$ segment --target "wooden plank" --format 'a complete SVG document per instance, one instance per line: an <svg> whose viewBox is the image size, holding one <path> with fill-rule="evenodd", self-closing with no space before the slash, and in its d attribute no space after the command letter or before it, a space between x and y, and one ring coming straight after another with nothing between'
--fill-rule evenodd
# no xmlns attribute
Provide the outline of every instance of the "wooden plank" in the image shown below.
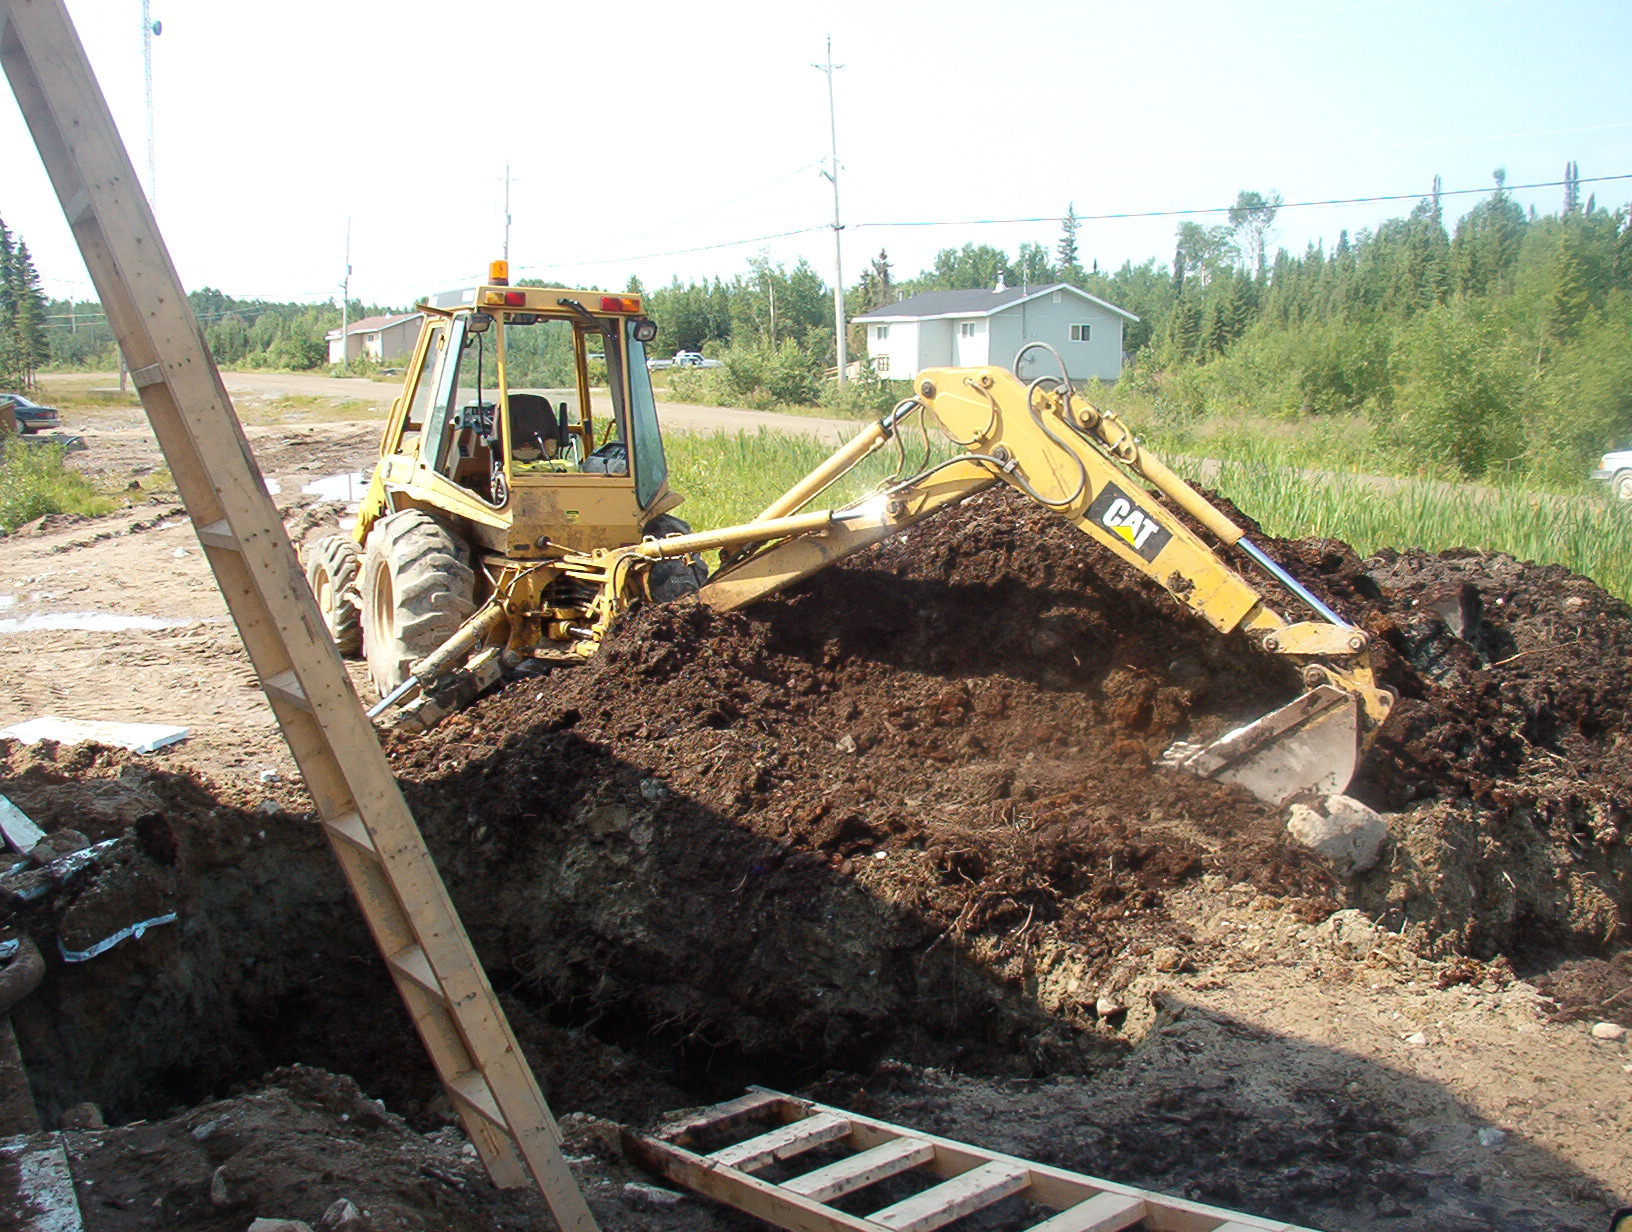
<svg viewBox="0 0 1632 1232"><path fill-rule="evenodd" d="M891 1142L886 1142L784 1182L783 1189L823 1202L858 1190L927 1162L934 1158L934 1148L909 1136Z"/></svg>
<svg viewBox="0 0 1632 1232"><path fill-rule="evenodd" d="M849 1122L841 1116L819 1113L713 1153L708 1158L715 1164L748 1172L756 1171L778 1161L803 1153L821 1145L842 1139L849 1134Z"/></svg>
<svg viewBox="0 0 1632 1232"><path fill-rule="evenodd" d="M214 547L235 551L240 550L237 538L233 533L227 520L223 518L208 525L195 527L195 532L201 543L208 547Z"/></svg>
<svg viewBox="0 0 1632 1232"><path fill-rule="evenodd" d="M302 710L311 712L313 708L294 671L289 670L263 680L263 689L273 700L281 700Z"/></svg>
<svg viewBox="0 0 1632 1232"><path fill-rule="evenodd" d="M509 1129L486 1081L479 1071L472 1069L455 1077L446 1084L451 1095L494 1125L502 1129Z"/></svg>
<svg viewBox="0 0 1632 1232"><path fill-rule="evenodd" d="M1144 1217L1146 1205L1143 1199L1120 1194L1102 1193L1058 1213L1029 1229L1028 1232L1118 1232L1139 1222Z"/></svg>
<svg viewBox="0 0 1632 1232"><path fill-rule="evenodd" d="M323 822L332 836L342 839L353 847L371 856L377 856L376 850L359 815L353 811Z"/></svg>
<svg viewBox="0 0 1632 1232"><path fill-rule="evenodd" d="M387 960L391 967L426 991L440 998L442 991L431 968L425 958L423 951L418 945L414 944L388 956Z"/></svg>
<svg viewBox="0 0 1632 1232"><path fill-rule="evenodd" d="M751 1121L792 1121L808 1115L808 1105L803 1101L773 1091L755 1090L736 1099L712 1106L661 1127L656 1136L682 1146L690 1145L698 1137L711 1131L725 1131Z"/></svg>
<svg viewBox="0 0 1632 1232"><path fill-rule="evenodd" d="M1027 1188L1029 1183L1029 1169L993 1160L918 1194L876 1212L868 1217L870 1222L895 1232L930 1232Z"/></svg>
<svg viewBox="0 0 1632 1232"><path fill-rule="evenodd" d="M194 526L231 536L238 550L205 552L257 672L263 682L289 674L306 708L297 706L293 687L268 695L321 818L357 812L379 856L368 862L354 848L342 864L376 936L400 934L405 924L449 996L445 1007L414 1006L422 1037L449 1041L434 1054L445 1085L461 1078L446 1066L462 1051L477 1060L527 1171L502 1169L504 1155L479 1114L465 1121L499 1185L531 1175L564 1230L590 1232L596 1225L560 1152L560 1134L441 883L322 621L165 247L139 183L61 0L0 0L6 26L0 58L130 369L162 368L162 377L140 388L141 398ZM406 1001L418 995L412 981L397 979Z"/></svg>
<svg viewBox="0 0 1632 1232"><path fill-rule="evenodd" d="M657 1138L625 1131L621 1139L626 1156L650 1171L686 1189L728 1205L789 1232L879 1232L878 1226L861 1217L850 1215L745 1173L722 1168L705 1158Z"/></svg>
<svg viewBox="0 0 1632 1232"><path fill-rule="evenodd" d="M1104 1192L1140 1198L1148 1205L1143 1224L1152 1232L1216 1232L1221 1224L1234 1220L1254 1232L1311 1232L1315 1230L1256 1217L1076 1173L891 1124L856 1113L811 1102L810 1109L845 1116L852 1124L851 1142L858 1147L867 1147L909 1135L936 1147L936 1159L923 1167L943 1176L955 1176L988 1161L1000 1161L1031 1170L1031 1187L1026 1199L1061 1211Z"/></svg>

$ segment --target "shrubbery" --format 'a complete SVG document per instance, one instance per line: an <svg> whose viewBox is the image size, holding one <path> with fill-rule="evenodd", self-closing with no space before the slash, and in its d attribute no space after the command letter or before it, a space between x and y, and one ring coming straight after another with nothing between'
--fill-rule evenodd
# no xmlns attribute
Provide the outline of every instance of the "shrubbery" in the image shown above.
<svg viewBox="0 0 1632 1232"><path fill-rule="evenodd" d="M111 511L115 503L78 474L64 465L62 448L52 446L33 446L11 438L0 440L0 529L8 531L42 516L58 513L102 514Z"/></svg>

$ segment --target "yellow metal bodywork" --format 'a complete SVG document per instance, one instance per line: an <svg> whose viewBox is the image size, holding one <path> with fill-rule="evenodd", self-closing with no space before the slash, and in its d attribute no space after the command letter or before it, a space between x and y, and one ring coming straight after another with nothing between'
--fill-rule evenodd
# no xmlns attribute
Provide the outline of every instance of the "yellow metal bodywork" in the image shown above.
<svg viewBox="0 0 1632 1232"><path fill-rule="evenodd" d="M567 625L585 624L603 634L614 602L582 598L585 586L573 586L574 603L553 602L551 586L565 579L602 586L608 579L595 567L563 564L565 558L637 544L645 524L682 503L664 480L644 506L637 497L633 458L623 474L587 473L570 458L518 462L512 455L511 401L504 329L489 329L497 380L482 395L496 402L496 439L506 442L501 457L484 459L503 479L493 482L493 501L433 464L450 446L426 436L430 424L408 422L417 400L429 420L428 398L416 398L422 381L448 386L450 399L457 393L443 369L459 360L449 349L455 320L480 313L505 323L512 317L566 321L574 326L574 368L579 419L569 427L577 458L587 458L612 428L600 429L594 414L586 336L592 319L639 319L644 308L639 296L604 297L598 292L485 284L460 294L453 305L419 304L428 318L382 433L379 458L359 508L354 539L364 545L377 520L403 509L421 509L434 515L469 544L477 570L479 603L501 594L506 621L497 635L516 654L531 653L542 641L559 641L558 651L579 658L594 647L565 632ZM622 349L617 367L621 389L602 392L611 407L623 407L625 441L632 402L630 350Z"/></svg>
<svg viewBox="0 0 1632 1232"><path fill-rule="evenodd" d="M735 610L787 587L1000 481L1023 492L1148 577L1222 634L1240 630L1299 665L1309 693L1207 748L1182 747L1171 764L1218 765L1218 772L1263 793L1261 767L1271 762L1276 793L1306 788L1296 749L1318 749L1328 768L1321 782L1345 784L1357 753L1354 736L1367 740L1392 707L1392 695L1376 686L1364 632L1322 620L1291 623L1267 605L1257 587L1227 565L1203 533L1228 546L1242 540L1242 530L1141 447L1121 421L1048 382L1023 383L1002 368L925 370L915 381L915 396L854 437L747 525L641 542L629 530L629 510L587 476L549 472L517 475L512 501L529 511L528 525L553 527L547 538L530 544L500 533L480 500L435 488L400 458L383 460L375 481L398 501L440 501L438 507L464 517L487 552L480 562L488 591L505 612L507 653L572 661L592 654L621 612L650 594L647 582L654 561L718 549L723 565L701 588L697 597L720 610ZM964 452L840 509L801 512L863 459L893 439L900 424L913 414L928 415Z"/></svg>

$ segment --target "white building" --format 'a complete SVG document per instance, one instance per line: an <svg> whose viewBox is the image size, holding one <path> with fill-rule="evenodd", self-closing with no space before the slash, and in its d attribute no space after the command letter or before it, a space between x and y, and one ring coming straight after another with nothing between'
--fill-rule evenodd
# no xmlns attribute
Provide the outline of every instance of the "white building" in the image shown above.
<svg viewBox="0 0 1632 1232"><path fill-rule="evenodd" d="M379 362L411 355L423 322L421 313L368 317L350 323L346 330L343 345L341 329L328 330L327 337L330 364L350 363L365 355Z"/></svg>
<svg viewBox="0 0 1632 1232"><path fill-rule="evenodd" d="M869 356L878 375L892 379L910 379L917 371L932 367L1012 366L1021 345L1034 341L1049 343L1062 356L1073 380L1117 380L1123 366L1123 326L1139 317L1063 282L1037 287L1007 288L1000 283L995 290L930 291L859 315L852 320L866 325ZM1027 380L1056 369L1046 352L1031 352L1020 376Z"/></svg>

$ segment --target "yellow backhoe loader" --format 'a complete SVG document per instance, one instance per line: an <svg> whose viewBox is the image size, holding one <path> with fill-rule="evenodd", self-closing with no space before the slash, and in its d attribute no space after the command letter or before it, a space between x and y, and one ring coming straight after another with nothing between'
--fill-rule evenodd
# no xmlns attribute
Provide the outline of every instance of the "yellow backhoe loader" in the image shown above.
<svg viewBox="0 0 1632 1232"><path fill-rule="evenodd" d="M382 699L374 715L407 701L399 722L427 727L510 672L586 658L630 605L690 594L723 611L753 603L998 483L1008 483L1150 577L1223 634L1240 629L1300 666L1306 691L1290 703L1205 745L1176 744L1163 758L1170 766L1240 784L1273 803L1307 792L1341 791L1394 698L1373 679L1367 635L1328 608L1139 443L1124 423L1076 395L1066 373L1023 382L1005 368L931 369L917 375L913 395L863 431L747 524L695 534L669 512L682 499L670 491L643 347L654 332L638 296L508 286L499 262L486 284L420 305L428 317L403 394L395 402L353 536L323 539L308 552L307 572L340 649L365 654ZM934 422L960 452L843 507L808 511L819 496L917 416ZM1316 619L1289 622L1153 491L1298 596ZM521 391L506 378L523 355L555 355L573 379L560 389ZM591 384L591 366L605 364L605 395ZM699 556L716 550L722 563L710 576Z"/></svg>

